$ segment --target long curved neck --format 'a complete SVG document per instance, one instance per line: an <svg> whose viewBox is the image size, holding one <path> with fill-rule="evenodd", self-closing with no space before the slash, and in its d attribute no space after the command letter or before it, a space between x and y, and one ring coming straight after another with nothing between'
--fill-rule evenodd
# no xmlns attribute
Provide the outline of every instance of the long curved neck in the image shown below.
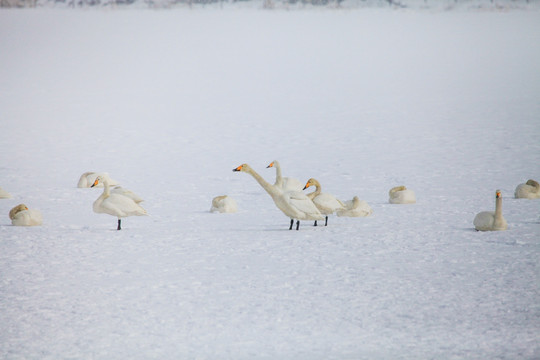
<svg viewBox="0 0 540 360"><path fill-rule="evenodd" d="M498 197L499 198L496 198L495 217L495 221L499 221L502 220L503 216L502 215L502 197Z"/></svg>
<svg viewBox="0 0 540 360"><path fill-rule="evenodd" d="M110 193L110 185L107 179L105 178L103 178L102 181L104 186L104 190L102 194L103 197L109 197Z"/></svg>
<svg viewBox="0 0 540 360"><path fill-rule="evenodd" d="M276 180L274 185L280 187L282 187L283 183L283 181L281 169L280 165L278 161L274 161L274 166L276 169Z"/></svg>
<svg viewBox="0 0 540 360"><path fill-rule="evenodd" d="M308 194L307 193L308 198L310 198L312 200L319 195L320 195L321 191L321 187L320 184L315 184L316 188L315 191Z"/></svg>
<svg viewBox="0 0 540 360"><path fill-rule="evenodd" d="M280 192L281 191L277 190L276 186L269 183L260 176L257 172L250 168L247 172L248 173L261 185L269 195L274 196L279 194Z"/></svg>

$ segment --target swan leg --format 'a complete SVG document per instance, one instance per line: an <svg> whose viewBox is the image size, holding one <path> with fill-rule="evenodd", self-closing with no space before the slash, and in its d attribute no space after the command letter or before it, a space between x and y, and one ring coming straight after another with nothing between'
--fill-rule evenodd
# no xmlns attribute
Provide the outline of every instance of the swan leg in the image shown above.
<svg viewBox="0 0 540 360"><path fill-rule="evenodd" d="M292 229L294 223L294 219L291 219L290 223L290 227L289 230L293 230Z"/></svg>
<svg viewBox="0 0 540 360"><path fill-rule="evenodd" d="M299 224L300 224L298 219L296 225L296 230L299 230Z"/></svg>
<svg viewBox="0 0 540 360"><path fill-rule="evenodd" d="M325 219L325 226L327 226L328 218L328 216L326 216Z"/></svg>
<svg viewBox="0 0 540 360"><path fill-rule="evenodd" d="M314 226L317 226L317 220L314 221Z"/></svg>
<svg viewBox="0 0 540 360"><path fill-rule="evenodd" d="M121 230L121 220L119 217L118 222L117 230Z"/></svg>

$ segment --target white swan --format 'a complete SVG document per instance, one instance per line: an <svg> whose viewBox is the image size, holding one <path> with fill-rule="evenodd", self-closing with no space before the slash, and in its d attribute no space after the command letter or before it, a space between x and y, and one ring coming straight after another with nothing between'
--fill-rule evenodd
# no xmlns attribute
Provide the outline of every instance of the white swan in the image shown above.
<svg viewBox="0 0 540 360"><path fill-rule="evenodd" d="M507 223L502 214L502 196L500 190L496 190L496 199L495 212L488 211L484 211L477 214L474 219L473 223L476 230L481 231L499 231L506 230L508 227Z"/></svg>
<svg viewBox="0 0 540 360"><path fill-rule="evenodd" d="M91 188L94 183L96 178L99 176L103 179L103 178L107 178L109 185L114 186L119 184L118 182L110 178L109 174L104 172L86 172L81 175L77 185L78 188ZM102 183L95 185L99 187L103 187Z"/></svg>
<svg viewBox="0 0 540 360"><path fill-rule="evenodd" d="M392 188L389 192L389 203L394 204L412 204L416 203L416 199L414 191L408 189L404 186L399 186Z"/></svg>
<svg viewBox="0 0 540 360"><path fill-rule="evenodd" d="M515 198L519 198L534 199L540 198L540 184L536 181L532 179L529 179L526 183L520 184L516 187L515 192Z"/></svg>
<svg viewBox="0 0 540 360"><path fill-rule="evenodd" d="M235 200L231 197L226 195L221 195L223 196L218 196L213 198L212 202L212 206L210 210L210 212L228 213L233 213L237 212L237 204Z"/></svg>
<svg viewBox="0 0 540 360"><path fill-rule="evenodd" d="M272 198L277 207L287 216L291 219L289 230L291 230L295 219L297 220L296 225L296 230L299 229L300 220L323 220L324 218L313 202L301 191L290 191L284 190L280 187L269 183L266 181L247 164L243 164L232 170L234 171L245 172L251 175L263 188Z"/></svg>
<svg viewBox="0 0 540 360"><path fill-rule="evenodd" d="M8 199L12 197L11 194L10 194L4 190L0 187L0 199Z"/></svg>
<svg viewBox="0 0 540 360"><path fill-rule="evenodd" d="M19 226L33 226L42 225L43 219L42 221L42 216L39 210L32 209L28 209L27 205L20 204L15 207L11 209L9 213L9 217L12 221L12 225Z"/></svg>
<svg viewBox="0 0 540 360"><path fill-rule="evenodd" d="M374 212L367 202L358 198L358 196L353 196L355 197L351 200L344 202L345 208L337 211L337 216L344 217L365 217L369 216Z"/></svg>
<svg viewBox="0 0 540 360"><path fill-rule="evenodd" d="M287 177L282 177L281 167L280 167L279 161L275 160L269 164L267 168L276 167L276 180L274 185L279 187L285 190L293 190L300 191L303 189L303 185L298 179Z"/></svg>
<svg viewBox="0 0 540 360"><path fill-rule="evenodd" d="M99 183L103 183L104 187L104 191L93 204L93 211L97 213L104 213L118 217L118 223L117 230L121 230L121 218L131 216L138 216L147 215L147 212L136 202L130 197L118 192L111 192L108 178L104 177L98 176L91 187L96 187Z"/></svg>
<svg viewBox="0 0 540 360"><path fill-rule="evenodd" d="M315 178L310 178L305 185L304 190L311 186L315 186L317 190L306 195L312 200L318 209L325 217L325 226L327 226L328 219L328 215L332 214L338 210L342 210L345 208L343 203L336 198L332 195L327 193L322 193L322 188L319 182ZM317 220L315 220L314 226L317 226Z"/></svg>

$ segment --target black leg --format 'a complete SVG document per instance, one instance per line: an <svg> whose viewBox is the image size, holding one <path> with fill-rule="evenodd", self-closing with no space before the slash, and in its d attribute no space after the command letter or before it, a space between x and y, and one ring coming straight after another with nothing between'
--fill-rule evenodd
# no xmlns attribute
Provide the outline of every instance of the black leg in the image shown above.
<svg viewBox="0 0 540 360"><path fill-rule="evenodd" d="M326 216L325 219L325 226L327 226L328 218L328 216Z"/></svg>
<svg viewBox="0 0 540 360"><path fill-rule="evenodd" d="M300 224L298 219L296 225L296 230L299 230L299 224Z"/></svg>
<svg viewBox="0 0 540 360"><path fill-rule="evenodd" d="M314 226L317 226L317 220L314 221Z"/></svg>
<svg viewBox="0 0 540 360"><path fill-rule="evenodd" d="M294 219L291 219L289 231L290 229L291 231L294 223Z"/></svg>
<svg viewBox="0 0 540 360"><path fill-rule="evenodd" d="M118 219L118 225L117 230L121 230L121 219Z"/></svg>

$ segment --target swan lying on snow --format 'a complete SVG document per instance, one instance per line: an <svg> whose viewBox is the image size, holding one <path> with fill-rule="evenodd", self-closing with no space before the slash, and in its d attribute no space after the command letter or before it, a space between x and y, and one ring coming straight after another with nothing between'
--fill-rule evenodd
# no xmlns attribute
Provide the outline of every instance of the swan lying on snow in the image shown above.
<svg viewBox="0 0 540 360"><path fill-rule="evenodd" d="M516 187L515 192L515 198L519 198L534 199L540 198L540 185L537 181L530 179L526 182L527 183L520 184Z"/></svg>
<svg viewBox="0 0 540 360"><path fill-rule="evenodd" d="M245 172L251 175L263 188L272 198L276 206L287 216L291 219L289 230L291 230L295 219L297 220L296 225L296 230L299 229L300 220L323 220L324 218L315 205L302 191L287 191L276 185L273 185L267 182L247 164L243 164L233 169L232 171Z"/></svg>
<svg viewBox="0 0 540 360"><path fill-rule="evenodd" d="M146 210L142 208L139 204L130 197L125 195L121 192L111 192L108 178L104 177L98 176L91 187L98 186L101 182L104 186L104 191L93 204L93 211L97 213L104 213L118 217L118 223L117 230L121 230L121 218L131 216L138 216L147 215Z"/></svg>
<svg viewBox="0 0 540 360"><path fill-rule="evenodd" d="M344 204L345 208L337 211L337 216L344 217L365 217L370 216L373 212L372 208L368 204L367 202L358 198L356 195L352 200L346 201Z"/></svg>
<svg viewBox="0 0 540 360"><path fill-rule="evenodd" d="M212 206L210 210L210 212L228 213L233 213L237 212L237 205L236 201L232 198L226 195L221 195L223 196L218 196L213 198L212 202Z"/></svg>
<svg viewBox="0 0 540 360"><path fill-rule="evenodd" d="M42 221L43 222L41 213L37 210L34 209L30 210L25 204L20 204L15 207L11 209L9 213L9 217L12 221L12 225L19 226L33 226L42 225Z"/></svg>
<svg viewBox="0 0 540 360"><path fill-rule="evenodd" d="M117 181L113 180L109 177L108 173L88 172L86 172L81 175L77 185L78 188L88 188L93 187L93 185L97 177L100 176L102 179L107 178L109 185L114 186L119 184ZM96 187L103 187L103 183L101 183Z"/></svg>
<svg viewBox="0 0 540 360"><path fill-rule="evenodd" d="M476 230L481 231L499 231L506 230L508 227L507 223L502 214L502 196L500 190L496 190L496 201L495 212L488 211L484 211L477 214L474 219L473 223Z"/></svg>
<svg viewBox="0 0 540 360"><path fill-rule="evenodd" d="M412 204L416 203L415 193L411 190L408 189L404 186L399 186L392 188L389 192L389 202L392 204Z"/></svg>
<svg viewBox="0 0 540 360"><path fill-rule="evenodd" d="M4 190L0 187L0 199L6 199L11 198L11 194L10 194Z"/></svg>
<svg viewBox="0 0 540 360"><path fill-rule="evenodd" d="M328 216L339 210L345 209L344 204L332 195L327 193L322 193L321 190L322 188L319 182L315 178L310 178L305 185L304 190L311 186L316 186L316 191L307 194L307 197L311 199L321 213L321 214L325 215L325 226L327 226ZM317 226L317 221L316 219L313 226Z"/></svg>
<svg viewBox="0 0 540 360"><path fill-rule="evenodd" d="M281 167L280 167L279 161L275 160L269 164L267 168L276 167L276 180L274 185L279 187L285 190L291 190L302 191L303 187L302 183L298 180L294 178L286 177L282 177Z"/></svg>

